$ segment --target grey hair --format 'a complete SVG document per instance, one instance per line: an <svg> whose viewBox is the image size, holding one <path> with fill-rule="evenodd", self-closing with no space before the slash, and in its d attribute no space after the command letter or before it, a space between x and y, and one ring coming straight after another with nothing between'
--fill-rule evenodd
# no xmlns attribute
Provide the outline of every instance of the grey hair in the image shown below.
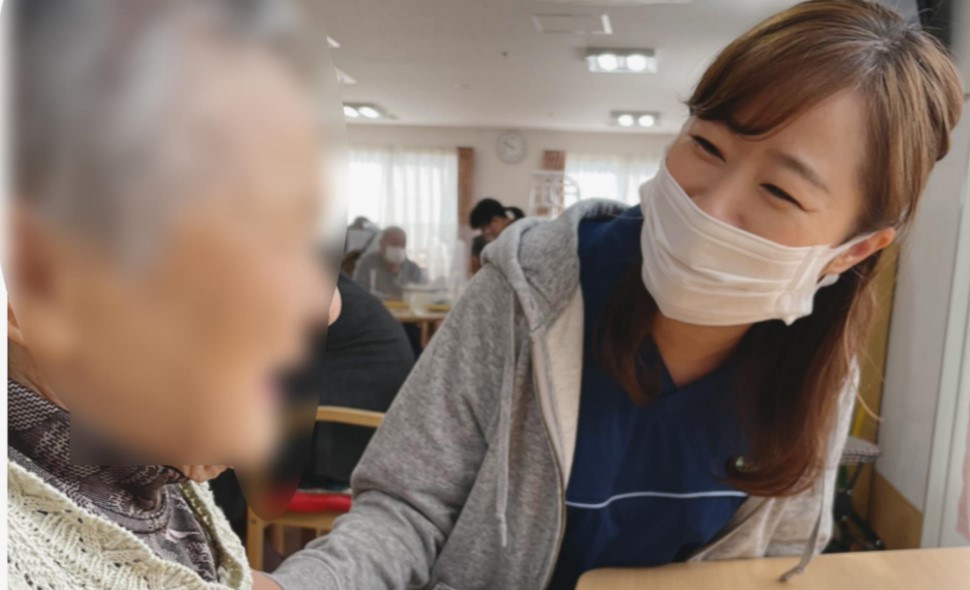
<svg viewBox="0 0 970 590"><path fill-rule="evenodd" d="M157 224L144 221L165 218L191 167L199 164L197 155L183 149L192 142L183 125L177 124L174 104L193 60L193 44L217 44L229 49L255 47L271 52L315 93L321 88L320 54L326 55L325 36L304 13L304 3L281 0L9 0L5 8L13 41L13 185L15 196L51 220L115 246L138 249L129 239L158 232Z"/></svg>
<svg viewBox="0 0 970 590"><path fill-rule="evenodd" d="M387 226L381 233L381 237L382 239L391 235L392 234L397 234L407 237L407 233L402 227L398 226Z"/></svg>

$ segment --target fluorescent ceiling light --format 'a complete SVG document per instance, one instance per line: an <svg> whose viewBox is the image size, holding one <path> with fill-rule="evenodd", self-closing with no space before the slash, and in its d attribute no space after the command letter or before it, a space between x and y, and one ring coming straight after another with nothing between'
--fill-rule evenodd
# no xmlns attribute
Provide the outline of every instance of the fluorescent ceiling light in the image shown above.
<svg viewBox="0 0 970 590"><path fill-rule="evenodd" d="M371 106L364 105L357 108L358 112L366 118L371 119L377 119L381 117L380 112Z"/></svg>
<svg viewBox="0 0 970 590"><path fill-rule="evenodd" d="M610 117L613 124L621 127L628 128L636 127L639 128L652 128L657 126L660 118L660 114L656 112L642 111L615 110L610 113Z"/></svg>
<svg viewBox="0 0 970 590"><path fill-rule="evenodd" d="M374 103L348 102L343 104L343 111L346 119L360 122L365 120L376 121L384 121L397 119L383 107Z"/></svg>
<svg viewBox="0 0 970 590"><path fill-rule="evenodd" d="M325 37L327 38L328 47L333 49L340 48L341 46L336 40L329 36Z"/></svg>
<svg viewBox="0 0 970 590"><path fill-rule="evenodd" d="M602 71L611 72L616 70L619 66L619 60L616 55L609 53L605 53L597 56L596 61L597 61L597 65Z"/></svg>
<svg viewBox="0 0 970 590"><path fill-rule="evenodd" d="M626 49L604 48L588 48L586 52L586 59L589 71L603 73L622 73L633 74L656 73L658 68L655 52L651 49Z"/></svg>
<svg viewBox="0 0 970 590"><path fill-rule="evenodd" d="M642 54L632 54L627 56L625 62L628 69L634 72L641 72L647 69L648 65L648 58Z"/></svg>

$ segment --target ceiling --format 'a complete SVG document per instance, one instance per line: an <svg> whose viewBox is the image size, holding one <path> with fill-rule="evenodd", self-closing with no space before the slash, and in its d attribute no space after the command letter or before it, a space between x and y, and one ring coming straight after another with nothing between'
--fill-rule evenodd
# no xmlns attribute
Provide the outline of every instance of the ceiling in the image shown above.
<svg viewBox="0 0 970 590"><path fill-rule="evenodd" d="M682 104L705 66L720 48L757 21L794 3L790 0L721 0L661 1L601 0L537 2L526 0L328 0L324 5L328 34L342 45L332 53L335 64L358 82L343 87L346 102L376 102L396 118L383 124L525 128L595 131L627 131L610 123L611 110L659 111L662 119L654 132L668 133L677 130L686 114ZM586 47L655 48L659 64L658 74L606 74L589 72L583 58ZM532 14L609 14L613 33L608 35L541 34L534 27Z"/></svg>

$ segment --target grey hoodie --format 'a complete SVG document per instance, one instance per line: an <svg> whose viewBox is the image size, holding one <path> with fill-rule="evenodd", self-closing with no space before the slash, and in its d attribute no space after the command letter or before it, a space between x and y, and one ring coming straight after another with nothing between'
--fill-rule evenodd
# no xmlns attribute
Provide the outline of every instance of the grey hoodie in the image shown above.
<svg viewBox="0 0 970 590"><path fill-rule="evenodd" d="M554 221L522 220L510 226L483 254L484 265L414 368L353 475L353 509L336 522L334 530L286 560L272 576L285 590L354 589L512 590L545 588L554 569L564 529L564 484L569 478L578 420L583 344L583 310L577 250L577 227L582 218L621 214L623 205L595 200L576 205ZM838 461L847 435L856 378L843 392L824 474L813 488L793 498L747 498L720 537L690 558L700 560L803 554L802 566L827 543L831 526L831 508Z"/></svg>

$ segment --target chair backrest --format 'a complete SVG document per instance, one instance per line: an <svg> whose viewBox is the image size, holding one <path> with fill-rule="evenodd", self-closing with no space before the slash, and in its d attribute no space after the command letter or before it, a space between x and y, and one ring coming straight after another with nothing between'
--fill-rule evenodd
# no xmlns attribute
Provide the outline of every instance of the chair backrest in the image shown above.
<svg viewBox="0 0 970 590"><path fill-rule="evenodd" d="M384 413L380 412L342 407L332 406L318 406L316 416L316 421L339 424L344 424L374 428L378 428L384 417Z"/></svg>

